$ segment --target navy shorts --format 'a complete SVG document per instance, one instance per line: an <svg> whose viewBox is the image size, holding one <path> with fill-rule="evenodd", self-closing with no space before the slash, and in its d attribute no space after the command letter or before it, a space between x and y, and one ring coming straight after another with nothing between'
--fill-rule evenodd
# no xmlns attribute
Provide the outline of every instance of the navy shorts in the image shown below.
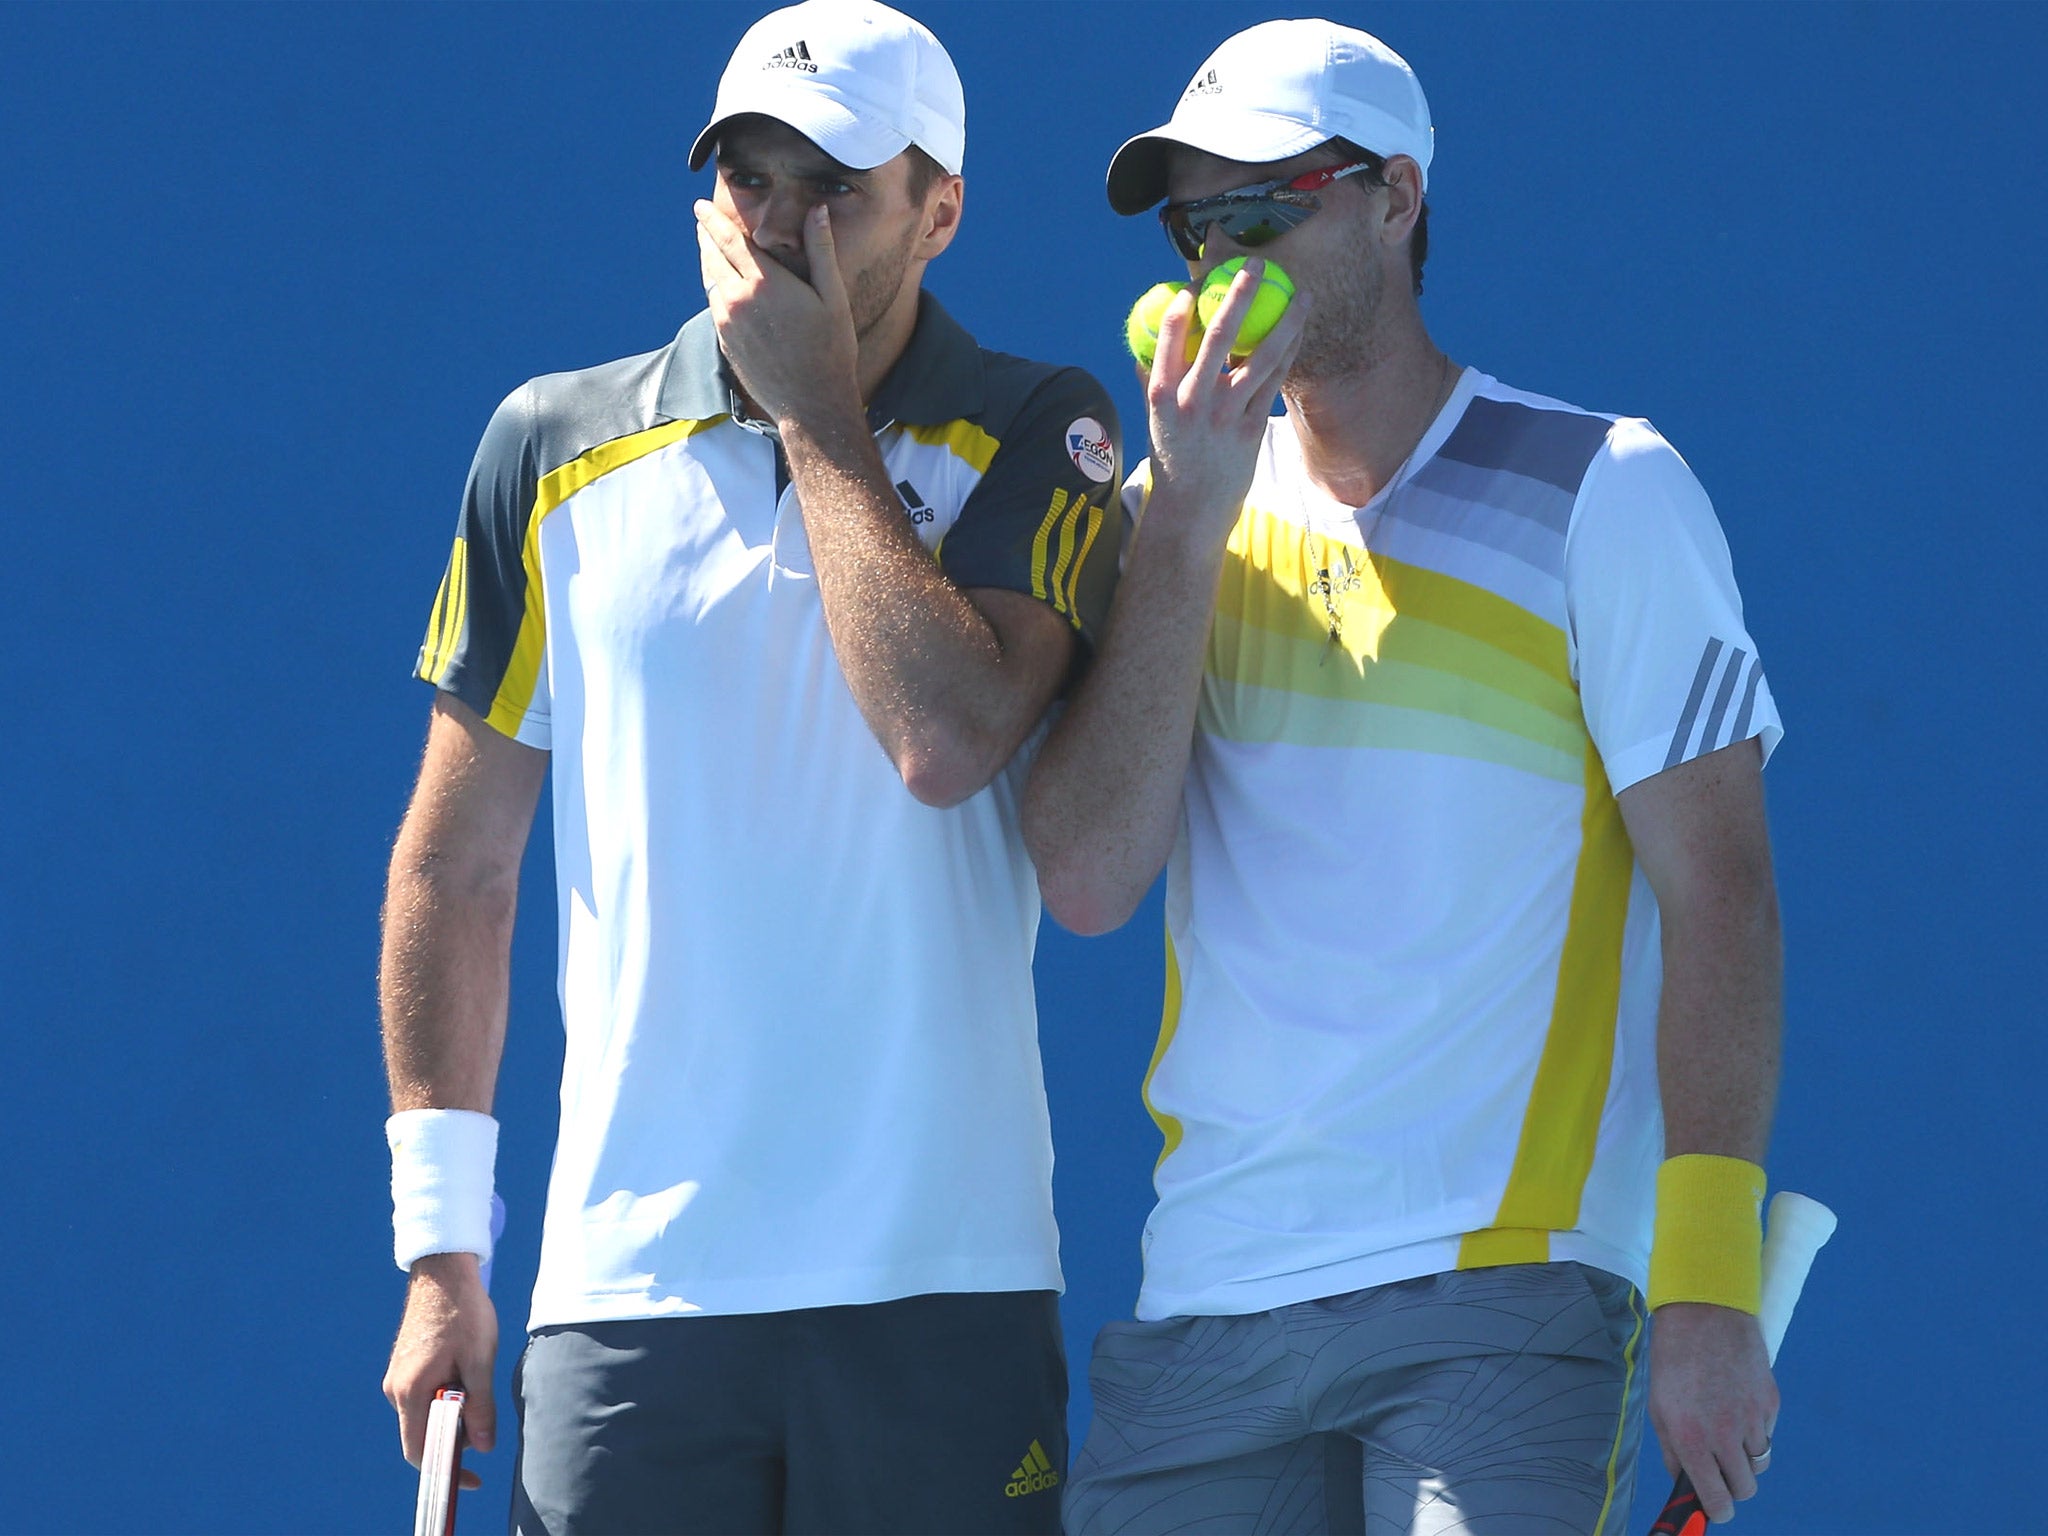
<svg viewBox="0 0 2048 1536"><path fill-rule="evenodd" d="M903 1533L1056 1535L1066 1467L1066 1372L1056 1297L1052 1292L933 1293L883 1303L734 1316L667 1318L543 1328L531 1336L514 1379L522 1436L510 1519L514 1536L680 1536L684 1533Z"/></svg>

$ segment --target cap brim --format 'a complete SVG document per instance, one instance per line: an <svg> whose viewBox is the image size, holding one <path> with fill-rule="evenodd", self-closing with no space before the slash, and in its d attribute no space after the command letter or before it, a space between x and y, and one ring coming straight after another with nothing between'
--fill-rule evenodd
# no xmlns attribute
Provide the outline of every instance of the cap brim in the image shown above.
<svg viewBox="0 0 2048 1536"><path fill-rule="evenodd" d="M1112 157L1105 188L1113 211L1126 216L1141 213L1166 198L1168 161L1171 148L1179 144L1232 160L1254 164L1291 158L1325 141L1330 135L1314 127L1263 113L1241 111L1170 123L1128 140Z"/></svg>
<svg viewBox="0 0 2048 1536"><path fill-rule="evenodd" d="M1113 155L1106 178L1107 197L1114 212L1126 216L1138 214L1164 199L1165 193L1167 151L1174 141L1161 129L1129 139Z"/></svg>
<svg viewBox="0 0 2048 1536"><path fill-rule="evenodd" d="M815 91L779 91L753 90L744 99L720 100L710 123L699 133L690 150L689 165L692 170L700 170L716 151L719 132L737 116L764 115L794 129L849 169L867 171L892 160L911 145L911 138L860 120L844 103Z"/></svg>

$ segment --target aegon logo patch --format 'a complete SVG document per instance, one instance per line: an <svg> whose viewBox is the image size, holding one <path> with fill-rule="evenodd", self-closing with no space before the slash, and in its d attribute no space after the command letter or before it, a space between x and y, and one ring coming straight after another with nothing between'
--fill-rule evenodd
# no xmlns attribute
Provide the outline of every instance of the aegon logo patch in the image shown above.
<svg viewBox="0 0 2048 1536"><path fill-rule="evenodd" d="M1084 417L1073 421L1066 430L1065 439L1069 456L1082 473L1096 483L1104 483L1110 480L1114 472L1113 452L1105 430L1096 419Z"/></svg>

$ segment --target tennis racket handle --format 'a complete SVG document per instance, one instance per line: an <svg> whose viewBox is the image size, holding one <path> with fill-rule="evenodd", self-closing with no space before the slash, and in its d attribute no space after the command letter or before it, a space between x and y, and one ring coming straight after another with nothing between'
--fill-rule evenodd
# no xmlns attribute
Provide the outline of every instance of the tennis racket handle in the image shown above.
<svg viewBox="0 0 2048 1536"><path fill-rule="evenodd" d="M1759 1324L1773 1365L1816 1254L1836 1230L1837 1218L1825 1205L1804 1195L1782 1190L1771 1201L1762 1254L1762 1282Z"/></svg>
<svg viewBox="0 0 2048 1536"><path fill-rule="evenodd" d="M1709 1523L1689 1477L1681 1472L1662 1511L1650 1530L1650 1536L1705 1536Z"/></svg>
<svg viewBox="0 0 2048 1536"><path fill-rule="evenodd" d="M1838 1222L1833 1212L1816 1200L1790 1191L1780 1191L1771 1201L1762 1253L1762 1284L1759 1322L1770 1361L1774 1363L1815 1256L1832 1235ZM1648 1536L1705 1536L1709 1523L1690 1478L1682 1471Z"/></svg>

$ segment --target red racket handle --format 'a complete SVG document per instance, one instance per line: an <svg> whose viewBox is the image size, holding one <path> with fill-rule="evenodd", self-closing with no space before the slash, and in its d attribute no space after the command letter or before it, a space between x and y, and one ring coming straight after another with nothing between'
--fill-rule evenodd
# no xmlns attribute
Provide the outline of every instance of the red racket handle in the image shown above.
<svg viewBox="0 0 2048 1536"><path fill-rule="evenodd" d="M1688 1476L1681 1472L1662 1511L1650 1530L1650 1536L1704 1536L1709 1524L1696 1492Z"/></svg>

